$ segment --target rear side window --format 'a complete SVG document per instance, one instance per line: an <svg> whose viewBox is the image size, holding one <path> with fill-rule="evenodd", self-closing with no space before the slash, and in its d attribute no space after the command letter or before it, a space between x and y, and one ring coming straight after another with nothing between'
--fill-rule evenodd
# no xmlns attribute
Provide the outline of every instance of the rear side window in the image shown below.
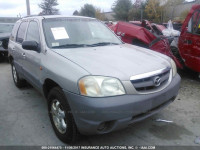
<svg viewBox="0 0 200 150"><path fill-rule="evenodd" d="M29 41L37 41L35 42L40 43L39 28L37 22L33 21L32 20L29 24L27 32L26 40Z"/></svg>
<svg viewBox="0 0 200 150"><path fill-rule="evenodd" d="M14 26L12 31L10 40L15 41L16 36L18 28L19 28L20 22L17 22Z"/></svg>
<svg viewBox="0 0 200 150"><path fill-rule="evenodd" d="M17 35L16 42L21 43L24 41L25 34L28 22L22 22L19 28Z"/></svg>

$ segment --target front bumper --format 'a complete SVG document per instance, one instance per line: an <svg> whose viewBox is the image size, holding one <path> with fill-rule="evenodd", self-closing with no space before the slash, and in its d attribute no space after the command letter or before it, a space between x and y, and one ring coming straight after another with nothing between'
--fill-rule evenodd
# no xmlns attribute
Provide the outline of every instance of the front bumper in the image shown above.
<svg viewBox="0 0 200 150"><path fill-rule="evenodd" d="M2 48L4 47L0 46L0 52L7 52L9 50Z"/></svg>
<svg viewBox="0 0 200 150"><path fill-rule="evenodd" d="M64 91L67 98L76 123L78 129L81 133L86 135L97 134L102 134L107 133L127 127L129 125L145 119L157 113L168 105L173 102L178 94L181 79L178 73L173 79L169 86L163 90L159 92L151 94L143 95L127 95L111 97L103 98L93 98L82 96L65 91Z"/></svg>
<svg viewBox="0 0 200 150"><path fill-rule="evenodd" d="M3 56L8 56L8 50L7 50L0 46L0 54L3 54Z"/></svg>

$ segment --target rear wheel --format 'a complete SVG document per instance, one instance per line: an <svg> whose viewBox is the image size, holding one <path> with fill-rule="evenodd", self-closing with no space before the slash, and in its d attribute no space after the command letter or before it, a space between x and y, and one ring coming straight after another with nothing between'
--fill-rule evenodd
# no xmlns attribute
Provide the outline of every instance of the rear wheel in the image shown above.
<svg viewBox="0 0 200 150"><path fill-rule="evenodd" d="M79 134L74 120L71 111L70 107L61 88L57 87L54 87L50 92L48 96L48 108L50 120L53 127L55 133L60 140L66 143L72 143L76 142L77 139Z"/></svg>
<svg viewBox="0 0 200 150"><path fill-rule="evenodd" d="M13 62L11 62L12 75L13 79L13 80L15 84L18 88L21 88L25 86L26 82L24 79L20 79L15 66Z"/></svg>

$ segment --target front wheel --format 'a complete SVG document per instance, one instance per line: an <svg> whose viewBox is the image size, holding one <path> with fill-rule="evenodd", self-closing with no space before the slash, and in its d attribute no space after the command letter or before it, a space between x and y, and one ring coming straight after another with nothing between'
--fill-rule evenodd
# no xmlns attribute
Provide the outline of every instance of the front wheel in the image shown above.
<svg viewBox="0 0 200 150"><path fill-rule="evenodd" d="M61 88L57 87L54 87L50 92L48 96L48 108L50 120L53 127L55 133L60 140L66 143L72 143L76 142L77 139L79 134L74 120L71 111L70 107Z"/></svg>
<svg viewBox="0 0 200 150"><path fill-rule="evenodd" d="M22 79L20 79L15 66L13 62L11 64L12 74L13 80L15 84L18 88L21 88L25 86L26 81Z"/></svg>

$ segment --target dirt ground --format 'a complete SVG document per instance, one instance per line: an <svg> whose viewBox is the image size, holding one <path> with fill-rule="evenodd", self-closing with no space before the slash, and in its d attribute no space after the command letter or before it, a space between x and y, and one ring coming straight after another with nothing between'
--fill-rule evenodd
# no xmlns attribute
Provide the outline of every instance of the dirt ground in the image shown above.
<svg viewBox="0 0 200 150"><path fill-rule="evenodd" d="M146 145L187 146L200 146L199 144L195 144L196 137L200 136L200 82L195 79L194 74L189 72L180 72L182 80L180 92L175 102L155 116L136 124L121 131L116 132L104 135L86 136L82 136L80 140L76 145L104 145L108 146L113 145ZM20 90L15 87L11 75L11 69L9 63L0 63L0 146L15 146L19 145L22 146L39 145L37 146L46 145L65 145L57 139L52 128L48 117L46 101L36 90L28 86L29 87ZM173 123L156 122L155 119L163 119L173 121Z"/></svg>

